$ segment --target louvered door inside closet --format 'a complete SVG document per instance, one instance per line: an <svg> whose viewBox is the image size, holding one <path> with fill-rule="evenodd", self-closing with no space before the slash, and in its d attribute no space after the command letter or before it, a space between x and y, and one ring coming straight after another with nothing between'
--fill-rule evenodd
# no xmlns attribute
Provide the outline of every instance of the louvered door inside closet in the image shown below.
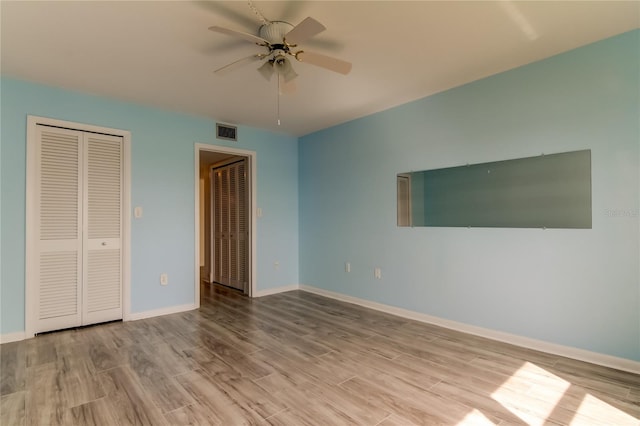
<svg viewBox="0 0 640 426"><path fill-rule="evenodd" d="M35 227L36 245L34 264L36 270L35 333L113 320L122 318L122 183L123 138L119 137L37 125L37 163Z"/></svg>
<svg viewBox="0 0 640 426"><path fill-rule="evenodd" d="M248 201L246 167L246 159L241 161L221 167L213 168L211 173L212 185L213 238L212 259L213 275L214 281L243 291L247 291L248 273L248 224L247 207Z"/></svg>

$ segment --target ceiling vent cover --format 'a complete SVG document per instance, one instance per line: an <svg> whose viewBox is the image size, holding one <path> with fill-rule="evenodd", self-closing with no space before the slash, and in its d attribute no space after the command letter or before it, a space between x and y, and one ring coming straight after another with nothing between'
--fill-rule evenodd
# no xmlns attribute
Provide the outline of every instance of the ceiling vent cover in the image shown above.
<svg viewBox="0 0 640 426"><path fill-rule="evenodd" d="M233 141L237 141L237 127L225 124L216 123L216 134L218 139L228 140Z"/></svg>

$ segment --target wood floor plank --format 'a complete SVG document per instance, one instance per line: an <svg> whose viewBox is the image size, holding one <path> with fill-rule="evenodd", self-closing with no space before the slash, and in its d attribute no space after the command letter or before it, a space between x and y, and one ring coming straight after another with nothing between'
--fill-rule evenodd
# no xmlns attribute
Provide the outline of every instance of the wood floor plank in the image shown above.
<svg viewBox="0 0 640 426"><path fill-rule="evenodd" d="M309 359L305 358L293 357L285 351L279 351L277 347L257 352L250 356L257 361L268 366L279 373L288 376L296 374L301 376L312 382L324 382L330 384L337 384L354 376L353 371L340 365L328 362L322 357L318 357Z"/></svg>
<svg viewBox="0 0 640 426"><path fill-rule="evenodd" d="M26 368L27 368L26 361L27 342L13 342L0 345L0 395L4 395L25 390Z"/></svg>
<svg viewBox="0 0 640 426"><path fill-rule="evenodd" d="M40 339L30 341L27 346L26 355L26 364L27 368L33 366L40 365L56 361L57 357L56 343L55 341L57 336L45 335Z"/></svg>
<svg viewBox="0 0 640 426"><path fill-rule="evenodd" d="M391 370L394 377L407 382L424 389L429 389L439 382L441 379L427 373L423 370L412 368L406 364L390 363L386 360L372 355L346 351L334 352L323 356L322 358L329 363L337 365L342 367L354 376L363 377L375 377L386 374Z"/></svg>
<svg viewBox="0 0 640 426"><path fill-rule="evenodd" d="M319 394L312 391L313 385L306 381L302 386L289 387L285 386L279 386L276 396L281 400L286 401L287 409L266 419L269 424L286 424L341 425L376 424L379 420L375 419L379 416L382 418L386 417L386 413L379 414L378 416L374 413L370 413L370 419L364 421L362 411L350 409L349 405L345 400L338 403L329 401ZM300 423L290 423L296 421Z"/></svg>
<svg viewBox="0 0 640 426"><path fill-rule="evenodd" d="M273 426L284 426L293 425L308 426L312 426L316 425L317 420L311 417L307 417L303 415L292 410L287 409L270 417L266 419L266 423Z"/></svg>
<svg viewBox="0 0 640 426"><path fill-rule="evenodd" d="M333 318L320 310L320 308L312 304L309 306L301 306L299 298L295 302L289 300L281 301L274 306L279 310L292 313L297 318L306 318L316 326L310 334L314 335L323 334L329 330L334 331L339 331L343 333L347 336L355 336L365 338L373 335L375 333L371 330L367 330L353 321L348 321L338 318Z"/></svg>
<svg viewBox="0 0 640 426"><path fill-rule="evenodd" d="M86 403L104 396L104 391L96 377L92 375L85 359L64 354L55 362L35 365L27 369L27 387L29 391L26 395L25 406L28 424L63 424L67 422L65 415L69 408Z"/></svg>
<svg viewBox="0 0 640 426"><path fill-rule="evenodd" d="M606 367L586 363L561 357L553 366L554 371L571 374L572 377L585 377L603 382L609 383L623 387L633 388L637 389L640 388L640 375L631 375L621 371Z"/></svg>
<svg viewBox="0 0 640 426"><path fill-rule="evenodd" d="M73 407L68 410L65 417L65 424L70 426L74 425L81 426L99 426L113 424L117 424L117 419L108 403L106 398L102 398L97 400L93 401Z"/></svg>
<svg viewBox="0 0 640 426"><path fill-rule="evenodd" d="M527 424L518 417L514 415L507 409L492 397L483 392L476 391L467 388L441 381L432 388L432 391L446 397L453 399L477 410L484 414L500 420L511 425L520 425L524 426Z"/></svg>
<svg viewBox="0 0 640 426"><path fill-rule="evenodd" d="M211 415L198 403L193 404L164 414L169 425L191 425L195 426L206 425L213 426L224 425L221 420Z"/></svg>
<svg viewBox="0 0 640 426"><path fill-rule="evenodd" d="M412 422L408 419L394 413L390 415L377 424L376 426L418 426L417 424Z"/></svg>
<svg viewBox="0 0 640 426"><path fill-rule="evenodd" d="M214 322L206 321L199 325L198 333L202 333L203 330L207 330L210 334L226 341L243 353L248 354L263 349L263 348L255 343L248 335L249 333L243 332L237 332Z"/></svg>
<svg viewBox="0 0 640 426"><path fill-rule="evenodd" d="M391 360L396 358L404 353L399 348L391 342L380 339L375 339L371 337L363 338L355 338L352 336L336 336L329 334L325 334L321 336L316 337L322 340L325 345L338 352L349 349L355 352L366 354L371 354L386 359Z"/></svg>
<svg viewBox="0 0 640 426"><path fill-rule="evenodd" d="M187 345L181 337L176 336L170 340L158 342L149 347L145 348L146 353L154 358L154 362L162 369L167 376L175 376L195 369L193 363L186 354L186 349L193 346Z"/></svg>
<svg viewBox="0 0 640 426"><path fill-rule="evenodd" d="M203 371L197 370L175 377L178 382L196 401L201 408L204 416L214 418L218 422L222 424L257 424L264 421L264 417L256 412L254 402L242 399L235 400L224 390L209 376Z"/></svg>
<svg viewBox="0 0 640 426"><path fill-rule="evenodd" d="M135 352L131 352L129 363L130 368L144 389L145 394L148 395L150 400L164 413L184 407L195 402L177 384L171 376L171 371L165 369L156 362L156 357L144 350Z"/></svg>
<svg viewBox="0 0 640 426"><path fill-rule="evenodd" d="M428 407L416 399L412 391L412 396L408 397L399 397L395 392L386 390L383 386L378 386L373 384L358 377L355 377L339 385L355 395L365 395L372 400L374 400L381 406L392 413L396 412L400 413L411 421L418 424L453 424L446 418L449 416L442 412L440 407Z"/></svg>
<svg viewBox="0 0 640 426"><path fill-rule="evenodd" d="M29 369L27 380L27 385L28 391L25 396L26 425L39 425L46 424L57 425L64 424L64 412L69 408L69 404L65 401L64 388L59 386L56 379L58 374L53 364L51 363L35 366Z"/></svg>
<svg viewBox="0 0 640 426"><path fill-rule="evenodd" d="M100 374L100 379L107 394L106 401L109 405L109 409L114 415L118 423L123 424L148 425L166 425L165 420L160 410L152 401L135 375L128 366L119 366L106 371Z"/></svg>
<svg viewBox="0 0 640 426"><path fill-rule="evenodd" d="M353 395L338 385L330 385L320 382L315 383L305 383L292 391L301 390L303 395L310 399L322 398L325 401L344 413L348 413L350 417L354 419L357 424L369 424L373 425L378 423L383 419L387 417L389 413L384 408L379 406L374 402L367 400L367 398L361 395Z"/></svg>
<svg viewBox="0 0 640 426"><path fill-rule="evenodd" d="M17 426L26 424L26 412L25 403L26 391L19 391L17 392L4 395L0 398L0 425L12 425Z"/></svg>
<svg viewBox="0 0 640 426"><path fill-rule="evenodd" d="M301 396L307 401L321 400L323 404L329 404L335 409L352 417L356 424L363 424L374 425L389 415L388 411L374 403L359 395L354 395L335 385L331 385L318 381L313 381L301 374L296 374L289 371L282 373L276 373L255 381L259 386L269 393L276 396L286 404L290 411L296 412Z"/></svg>
<svg viewBox="0 0 640 426"><path fill-rule="evenodd" d="M252 299L223 286L202 284L200 309L130 322L117 322L41 335L37 338L0 345L0 423L14 425L186 425L361 425L365 426L458 425L640 425L640 375L597 366L399 317L298 290Z"/></svg>

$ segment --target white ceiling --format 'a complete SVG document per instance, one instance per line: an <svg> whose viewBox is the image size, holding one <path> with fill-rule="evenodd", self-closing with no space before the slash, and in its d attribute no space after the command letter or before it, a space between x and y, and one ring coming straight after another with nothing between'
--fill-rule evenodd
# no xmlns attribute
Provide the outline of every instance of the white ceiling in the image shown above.
<svg viewBox="0 0 640 426"><path fill-rule="evenodd" d="M328 29L300 47L353 62L353 70L347 77L305 63L295 63L298 93L281 97L281 126L276 125L276 79L268 83L255 70L260 64L252 63L227 76L214 75L212 70L261 50L256 46L206 29L215 25L257 34L260 21L245 1L218 2L166 1L1 1L1 70L4 75L206 117L225 122L252 126L298 136L382 110L640 27L640 3L636 1L532 1L467 2L447 1L381 1L253 2L267 19L287 21L295 25L309 15L324 24Z"/></svg>

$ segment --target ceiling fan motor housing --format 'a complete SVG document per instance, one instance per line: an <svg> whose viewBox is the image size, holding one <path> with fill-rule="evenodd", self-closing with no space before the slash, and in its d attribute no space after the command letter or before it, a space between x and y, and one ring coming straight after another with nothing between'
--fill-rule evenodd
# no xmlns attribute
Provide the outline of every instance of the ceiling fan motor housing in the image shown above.
<svg viewBox="0 0 640 426"><path fill-rule="evenodd" d="M267 41L271 44L282 44L284 38L287 33L293 29L293 25L289 23L282 21L275 21L262 25L259 29L259 36Z"/></svg>

